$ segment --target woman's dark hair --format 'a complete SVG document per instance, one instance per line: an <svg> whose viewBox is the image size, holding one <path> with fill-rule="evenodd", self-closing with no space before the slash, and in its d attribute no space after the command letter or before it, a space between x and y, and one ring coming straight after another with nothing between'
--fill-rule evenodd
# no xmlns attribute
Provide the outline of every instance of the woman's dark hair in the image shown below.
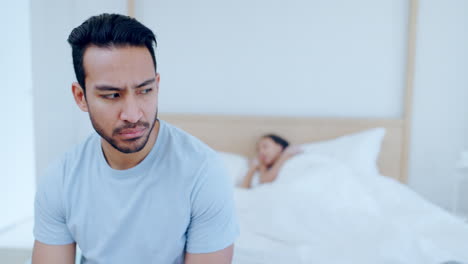
<svg viewBox="0 0 468 264"><path fill-rule="evenodd" d="M76 77L79 84L85 90L85 72L83 64L83 56L85 51L88 46L93 45L100 47L127 46L145 46L149 51L152 57L155 69L157 65L153 45L157 46L155 35L151 30L133 18L118 14L109 14L105 13L100 15L90 17L79 26L72 30L68 38L68 42L72 48L73 63Z"/></svg>
<svg viewBox="0 0 468 264"><path fill-rule="evenodd" d="M266 135L265 135L261 138L269 138L273 140L276 143L282 146L283 150L289 146L289 142L283 138L277 135L273 134L268 134Z"/></svg>

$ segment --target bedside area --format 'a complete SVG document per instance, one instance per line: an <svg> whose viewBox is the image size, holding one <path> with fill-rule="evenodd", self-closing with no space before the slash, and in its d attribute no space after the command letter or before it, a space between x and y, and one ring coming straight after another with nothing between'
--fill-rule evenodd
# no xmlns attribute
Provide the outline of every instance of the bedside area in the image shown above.
<svg viewBox="0 0 468 264"><path fill-rule="evenodd" d="M26 264L31 257L34 240L32 231L33 231L33 216L27 217L20 221L8 226L0 228L0 263L5 264Z"/></svg>

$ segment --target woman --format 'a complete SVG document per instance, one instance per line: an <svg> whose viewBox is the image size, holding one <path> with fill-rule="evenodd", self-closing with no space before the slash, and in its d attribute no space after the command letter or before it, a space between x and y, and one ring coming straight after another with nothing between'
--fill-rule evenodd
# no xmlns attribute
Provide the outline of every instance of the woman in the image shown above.
<svg viewBox="0 0 468 264"><path fill-rule="evenodd" d="M251 188L257 186L255 185L272 182L276 179L281 168L288 159L301 152L302 152L298 146L290 146L287 140L273 134L269 134L260 138L257 144L257 156L251 161L249 170L243 180L240 187L245 188Z"/></svg>

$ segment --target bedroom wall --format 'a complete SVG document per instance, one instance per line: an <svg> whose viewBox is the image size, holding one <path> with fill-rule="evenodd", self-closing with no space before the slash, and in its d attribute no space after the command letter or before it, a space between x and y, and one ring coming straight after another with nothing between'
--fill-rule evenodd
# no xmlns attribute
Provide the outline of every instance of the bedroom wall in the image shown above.
<svg viewBox="0 0 468 264"><path fill-rule="evenodd" d="M350 1L307 1L303 0L281 1L259 1L241 0L233 2L220 2L215 0L185 1L161 1L141 0L136 3L136 16L156 31L159 42L159 62L162 79L161 94L161 111L275 115L340 116L380 117L401 115L404 78L405 52L406 9L405 0L389 1L356 0Z"/></svg>
<svg viewBox="0 0 468 264"><path fill-rule="evenodd" d="M407 0L374 1L370 0L295 1L240 0L232 3L212 0L188 1L159 1L137 0L135 16L155 30L159 42L158 59L161 82L160 111L268 115L332 116L355 117L399 117L402 113L406 50ZM409 186L430 200L446 208L450 207L455 160L460 150L468 145L468 105L463 103L468 99L467 58L468 36L463 33L468 24L468 18L463 14L468 8L468 3L462 0L436 1L420 0L420 15L418 25L413 131L411 144ZM37 169L39 175L52 159L88 134L91 129L86 115L78 111L72 100L69 88L73 75L69 48L65 41L70 30L87 16L103 11L125 12L125 1L102 1L78 5L76 0L60 1L47 0L40 3L33 1L33 77L35 90Z"/></svg>
<svg viewBox="0 0 468 264"><path fill-rule="evenodd" d="M468 37L466 30L468 26L468 1L460 0L438 1L420 0L420 16L418 22L418 32L414 98L414 111L413 130L410 160L410 172L409 185L427 198L447 208L451 207L453 199L454 178L456 171L455 164L461 151L468 148ZM464 209L468 214L468 177L465 178L460 199L465 203Z"/></svg>
<svg viewBox="0 0 468 264"><path fill-rule="evenodd" d="M2 82L0 111L2 115L0 134L2 141L0 155L0 166L2 170L0 174L0 234L7 227L31 215L33 198L35 186L35 170L33 128L33 110L31 64L30 21L29 13L30 7L29 0L17 0L2 4L3 13L0 17L0 25L10 25L2 29L2 40L0 44L0 78Z"/></svg>

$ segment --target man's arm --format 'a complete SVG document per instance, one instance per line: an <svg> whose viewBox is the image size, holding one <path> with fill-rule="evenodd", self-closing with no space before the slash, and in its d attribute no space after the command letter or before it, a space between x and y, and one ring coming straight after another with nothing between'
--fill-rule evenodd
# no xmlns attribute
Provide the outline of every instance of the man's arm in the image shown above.
<svg viewBox="0 0 468 264"><path fill-rule="evenodd" d="M32 264L75 264L76 245L75 243L63 245L50 245L42 243L36 240L34 246L32 257ZM195 263L201 263L200 261Z"/></svg>
<svg viewBox="0 0 468 264"><path fill-rule="evenodd" d="M186 253L185 258L185 264L231 264L232 260L233 252L233 245L221 250L210 253L194 254L190 253Z"/></svg>
<svg viewBox="0 0 468 264"><path fill-rule="evenodd" d="M227 171L222 162L217 155L213 154L203 163L195 182L190 196L191 206L191 211L190 222L187 228L186 234L185 261L186 264L219 264L230 264L233 256L233 245L236 238L239 234L239 226L236 219L233 193L234 189L231 182L228 177Z"/></svg>

